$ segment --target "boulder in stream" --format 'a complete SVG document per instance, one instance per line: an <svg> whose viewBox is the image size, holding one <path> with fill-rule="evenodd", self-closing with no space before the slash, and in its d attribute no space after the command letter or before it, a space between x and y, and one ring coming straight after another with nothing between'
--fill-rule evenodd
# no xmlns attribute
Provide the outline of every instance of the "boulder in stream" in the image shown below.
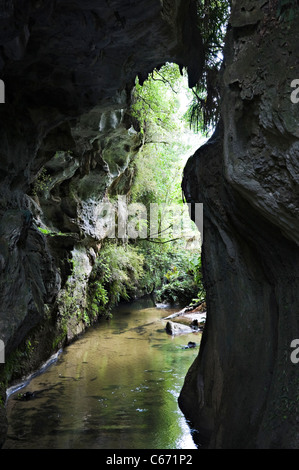
<svg viewBox="0 0 299 470"><path fill-rule="evenodd" d="M195 331L190 327L188 326L183 324L170 321L168 321L166 325L166 332L171 335L174 336L178 335L185 334L193 333Z"/></svg>

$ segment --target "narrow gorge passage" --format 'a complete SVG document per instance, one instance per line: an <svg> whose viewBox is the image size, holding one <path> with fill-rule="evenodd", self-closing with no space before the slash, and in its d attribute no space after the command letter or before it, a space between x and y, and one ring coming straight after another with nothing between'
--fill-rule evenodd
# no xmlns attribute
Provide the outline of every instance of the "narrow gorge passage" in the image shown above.
<svg viewBox="0 0 299 470"><path fill-rule="evenodd" d="M161 319L177 310L167 308L157 309L152 299L145 299L133 303L121 305L113 310L113 318L109 320L102 320L75 343L67 348L47 371L32 380L28 386L17 391L8 399L7 409L9 426L7 439L3 449L196 449L195 445L184 417L177 407L177 398L187 371L197 354L202 333L194 333L173 337L167 334L165 329L166 321ZM196 348L184 349L190 340L196 343Z"/></svg>
<svg viewBox="0 0 299 470"><path fill-rule="evenodd" d="M299 197L299 130L299 53L299 0L51 0L45 1L9 0L0 2L0 448L6 443L8 429L6 391L67 346L109 315L117 304L154 292L159 302L204 303L208 313L199 352L186 375L178 400L181 411L196 432L198 446L214 449L299 449L299 366L293 350L299 338ZM130 227L132 239L128 244L126 231L116 240L108 238L107 225L113 232L116 206L121 220L126 214L126 202L136 204L166 203L183 198L190 204L203 204L204 240L200 257L192 245L194 238L188 237L188 248L170 244L168 229L176 227L175 216L165 228L156 219L159 244L146 240L142 215ZM185 118L199 130L215 130L210 138L192 149L188 140L182 153L177 147L179 130L176 78L183 75L194 98ZM173 98L161 90L153 94L151 85L160 86L164 81L175 90ZM165 140L165 131L174 133L175 139ZM184 165L175 157L185 155ZM156 103L164 104L157 115Z"/></svg>

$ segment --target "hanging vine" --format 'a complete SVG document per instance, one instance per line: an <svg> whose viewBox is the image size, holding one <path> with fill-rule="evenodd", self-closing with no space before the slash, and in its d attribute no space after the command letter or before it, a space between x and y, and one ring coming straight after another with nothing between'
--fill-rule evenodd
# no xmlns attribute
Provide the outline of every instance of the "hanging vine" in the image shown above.
<svg viewBox="0 0 299 470"><path fill-rule="evenodd" d="M215 127L220 117L220 98L219 73L222 61L222 53L226 31L226 27L230 12L230 0L197 0L198 24L203 41L204 55L205 59L203 75L200 81L193 89L194 98L186 116L193 127L198 131L206 132L211 128Z"/></svg>

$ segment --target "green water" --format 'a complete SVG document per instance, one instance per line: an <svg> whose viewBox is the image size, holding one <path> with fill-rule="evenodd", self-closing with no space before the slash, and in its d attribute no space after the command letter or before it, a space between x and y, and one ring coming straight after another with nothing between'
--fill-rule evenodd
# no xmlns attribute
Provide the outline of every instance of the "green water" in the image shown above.
<svg viewBox="0 0 299 470"><path fill-rule="evenodd" d="M155 308L151 300L142 300L118 308L114 311L112 320L103 320L73 344L65 349L59 357L44 373L31 380L27 387L10 396L7 403L7 409L9 425L8 438L3 448L9 449L195 449L188 425L178 407L177 400L187 371L198 353L198 347L194 349L183 349L189 340L195 341L198 346L201 338L200 334L194 333L173 338L165 333L165 322L161 319L174 311ZM17 400L19 393L35 392L35 398L28 401Z"/></svg>

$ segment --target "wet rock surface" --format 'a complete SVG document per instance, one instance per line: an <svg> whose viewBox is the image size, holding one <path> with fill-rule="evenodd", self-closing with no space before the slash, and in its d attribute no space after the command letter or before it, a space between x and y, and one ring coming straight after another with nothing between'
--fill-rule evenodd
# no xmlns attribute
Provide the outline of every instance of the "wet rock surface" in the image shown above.
<svg viewBox="0 0 299 470"><path fill-rule="evenodd" d="M166 332L169 334L173 336L185 334L192 333L192 328L186 325L182 324L176 322L168 321L166 325Z"/></svg>
<svg viewBox="0 0 299 470"><path fill-rule="evenodd" d="M1 339L5 341L7 358L14 354L24 354L35 337L33 350L37 352L34 362L14 369L21 375L37 367L59 347L82 332L86 326L84 313L89 276L105 235L98 206L109 194L127 194L131 186L133 175L131 164L142 143L136 123L130 116L131 91L137 75L142 83L153 69L170 60L188 68L190 85L194 85L199 79L202 66L202 51L201 40L195 21L195 2L159 0L125 1L90 1L70 2L64 0L59 2L3 2L0 11L0 76L5 84L5 103L0 106L0 323ZM0 443L6 426L4 415L0 432Z"/></svg>
<svg viewBox="0 0 299 470"><path fill-rule="evenodd" d="M195 75L193 62L200 54L198 43L193 43L196 33L192 12L195 4L177 1L171 4L151 0L140 2L80 2L70 5L67 1L40 3L19 2L15 7L8 2L0 16L1 28L0 73L5 85L5 105L1 105L0 214L1 316L1 332L9 354L33 327L44 319L44 304L52 308L58 293L65 286L72 268L72 253L80 253L89 260L89 267L85 265L86 281L102 239L105 238L99 205L105 198L108 191L115 191L116 185L125 194L129 191L133 176L130 165L141 144L140 137L128 112L131 90L138 75L141 82L154 67L170 59L190 68L190 76L197 81L200 71ZM79 280L80 286L84 280L82 275Z"/></svg>

